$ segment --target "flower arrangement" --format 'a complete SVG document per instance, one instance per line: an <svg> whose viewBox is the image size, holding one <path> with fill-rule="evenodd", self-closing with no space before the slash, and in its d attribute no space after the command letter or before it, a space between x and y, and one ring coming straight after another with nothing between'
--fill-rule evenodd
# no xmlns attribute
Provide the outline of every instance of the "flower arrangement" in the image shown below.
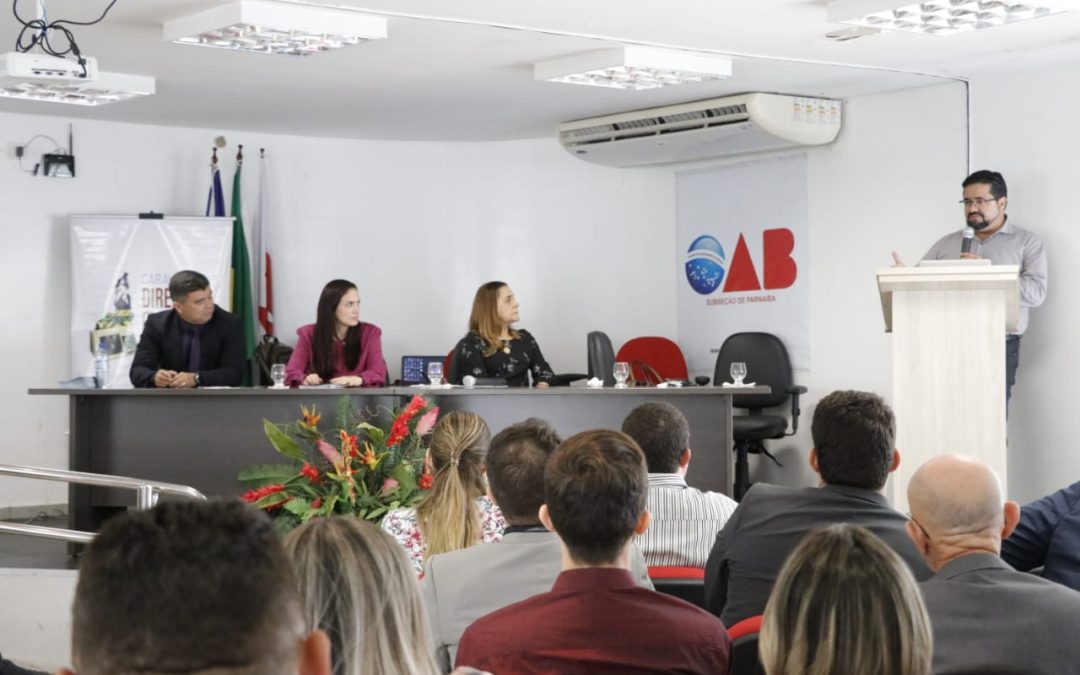
<svg viewBox="0 0 1080 675"><path fill-rule="evenodd" d="M293 422L281 424L263 420L264 433L275 449L293 463L249 466L238 474L238 480L250 488L242 497L248 502L271 513L279 531L286 531L314 517L346 514L377 522L391 509L413 505L433 479L422 470L426 447L424 439L435 425L439 409L421 396L414 396L404 409L397 412L387 431L371 423L372 415L365 415L353 409L347 396L338 403L335 429L325 433L319 426L323 416L314 408L301 407L301 417Z"/></svg>

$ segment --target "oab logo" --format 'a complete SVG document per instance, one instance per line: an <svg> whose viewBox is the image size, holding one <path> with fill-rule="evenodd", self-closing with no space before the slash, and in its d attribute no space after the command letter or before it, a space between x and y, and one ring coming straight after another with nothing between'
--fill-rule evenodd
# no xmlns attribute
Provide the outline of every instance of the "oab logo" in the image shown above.
<svg viewBox="0 0 1080 675"><path fill-rule="evenodd" d="M698 236L688 248L685 270L687 280L692 289L699 294L708 295L722 287L723 293L789 288L797 278L797 264L791 256L795 242L793 233L785 228L762 230L761 250L762 272L759 276L743 233L739 236L729 264L726 259L724 248L716 238L708 235Z"/></svg>

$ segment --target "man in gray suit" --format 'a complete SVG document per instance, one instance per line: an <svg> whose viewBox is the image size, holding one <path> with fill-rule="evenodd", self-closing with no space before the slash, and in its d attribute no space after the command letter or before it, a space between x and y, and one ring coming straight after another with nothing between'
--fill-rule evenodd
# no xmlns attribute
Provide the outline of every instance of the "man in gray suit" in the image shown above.
<svg viewBox="0 0 1080 675"><path fill-rule="evenodd" d="M472 621L506 606L550 590L561 570L562 552L559 537L540 523L539 510L544 501L544 466L562 440L546 421L531 418L503 430L492 439L486 459L489 494L502 511L508 525L502 540L430 557L426 561L421 587L432 628L437 658L444 672L450 672L461 636ZM634 549L633 572L640 586L652 589L641 553Z"/></svg>
<svg viewBox="0 0 1080 675"><path fill-rule="evenodd" d="M895 418L887 404L874 393L855 391L835 391L820 400L814 412L811 431L814 445L809 454L809 463L821 479L821 487L794 488L758 483L751 488L720 532L706 564L705 585L706 608L720 617L727 627L747 618L762 614L775 580L786 558L811 529L839 523L854 523L868 528L902 557L919 580L932 575L905 533L906 518L891 507L882 492L889 475L900 463L900 453L894 448Z"/></svg>
<svg viewBox="0 0 1080 675"><path fill-rule="evenodd" d="M920 584L934 633L934 675L966 673L1010 673L1067 675L1080 673L1080 592L1035 576L1014 570L1000 558L1001 541L1013 531L1020 516L1017 503L1004 500L998 478L991 468L973 458L944 454L925 463L914 473L907 491L912 516L907 525L907 533L936 575Z"/></svg>

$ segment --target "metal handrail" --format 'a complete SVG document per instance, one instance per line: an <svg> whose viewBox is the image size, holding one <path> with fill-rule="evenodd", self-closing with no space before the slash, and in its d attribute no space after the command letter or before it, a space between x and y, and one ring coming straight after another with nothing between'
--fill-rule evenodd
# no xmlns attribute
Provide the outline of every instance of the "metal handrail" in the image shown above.
<svg viewBox="0 0 1080 675"><path fill-rule="evenodd" d="M0 464L0 476L6 476L55 481L85 485L135 490L136 494L136 509L141 510L151 509L157 502L159 496L163 494L186 497L197 500L207 500L206 496L194 488L189 486L133 478L57 469ZM68 529L16 523L0 523L0 532L54 539L78 543L87 543L93 539L94 533Z"/></svg>

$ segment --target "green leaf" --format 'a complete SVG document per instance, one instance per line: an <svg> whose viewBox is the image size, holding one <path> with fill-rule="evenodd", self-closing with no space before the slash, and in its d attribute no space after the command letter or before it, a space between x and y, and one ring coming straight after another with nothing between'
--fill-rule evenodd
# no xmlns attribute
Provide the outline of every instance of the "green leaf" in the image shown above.
<svg viewBox="0 0 1080 675"><path fill-rule="evenodd" d="M369 439L378 445L383 443L387 432L380 428L367 422L362 422L357 425L357 429L365 431Z"/></svg>
<svg viewBox="0 0 1080 675"><path fill-rule="evenodd" d="M280 505L291 499L290 495L283 491L269 494L253 503L252 506L259 509L267 509L271 507Z"/></svg>
<svg viewBox="0 0 1080 675"><path fill-rule="evenodd" d="M268 439L277 451L287 457L300 461L305 460L305 454L302 448L284 431L277 425L264 418L263 424L264 432Z"/></svg>
<svg viewBox="0 0 1080 675"><path fill-rule="evenodd" d="M311 510L311 502L305 498L296 497L284 504L283 508L287 511L301 517Z"/></svg>
<svg viewBox="0 0 1080 675"><path fill-rule="evenodd" d="M406 463L403 462L395 466L391 475L399 484L399 489L407 493L419 488L416 479Z"/></svg>
<svg viewBox="0 0 1080 675"><path fill-rule="evenodd" d="M354 415L351 402L349 396L342 396L338 399L336 413L336 419L338 428L343 429L348 429L351 425L352 419Z"/></svg>
<svg viewBox="0 0 1080 675"><path fill-rule="evenodd" d="M270 484L283 483L296 476L301 467L291 464L261 464L249 466L243 469L237 474L237 481L250 487L259 487Z"/></svg>

